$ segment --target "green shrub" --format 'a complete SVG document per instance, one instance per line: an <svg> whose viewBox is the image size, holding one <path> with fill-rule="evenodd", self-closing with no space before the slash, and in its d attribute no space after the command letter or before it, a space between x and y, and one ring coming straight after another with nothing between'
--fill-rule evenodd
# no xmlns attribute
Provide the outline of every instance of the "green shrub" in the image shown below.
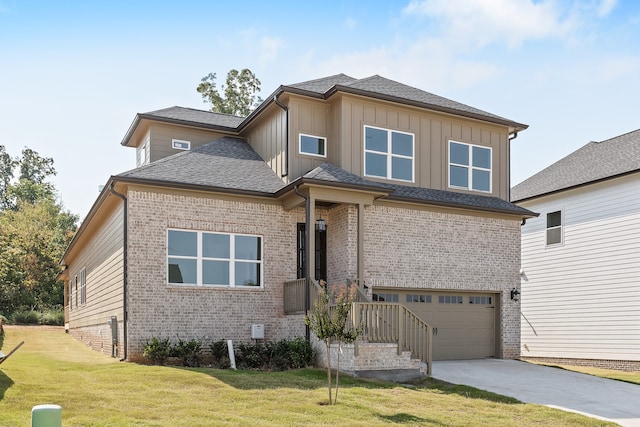
<svg viewBox="0 0 640 427"><path fill-rule="evenodd" d="M64 310L48 310L43 312L39 313L39 323L43 325L63 326L65 321Z"/></svg>
<svg viewBox="0 0 640 427"><path fill-rule="evenodd" d="M178 338L178 342L172 347L172 355L181 359L183 366L188 367L197 367L201 365L202 351L202 345L201 341L194 339L187 341Z"/></svg>
<svg viewBox="0 0 640 427"><path fill-rule="evenodd" d="M39 316L37 312L32 310L26 311L19 311L14 313L12 317L13 323L17 324L28 325L34 325L39 324Z"/></svg>
<svg viewBox="0 0 640 427"><path fill-rule="evenodd" d="M145 343L143 353L144 357L159 365L164 365L167 359L170 355L172 348L169 338L161 339L154 337Z"/></svg>
<svg viewBox="0 0 640 427"><path fill-rule="evenodd" d="M226 369L230 367L230 362L228 354L228 349L227 342L223 340L219 340L211 343L209 347L211 351L213 361L213 365L218 368Z"/></svg>
<svg viewBox="0 0 640 427"><path fill-rule="evenodd" d="M264 370L269 364L271 350L269 346L262 345L261 343L247 344L242 343L238 345L238 351L235 355L237 364L240 369L245 369Z"/></svg>
<svg viewBox="0 0 640 427"><path fill-rule="evenodd" d="M289 340L285 339L271 345L271 359L270 364L272 369L279 370L296 369L310 366L313 362L314 353L312 345L304 337L300 337Z"/></svg>

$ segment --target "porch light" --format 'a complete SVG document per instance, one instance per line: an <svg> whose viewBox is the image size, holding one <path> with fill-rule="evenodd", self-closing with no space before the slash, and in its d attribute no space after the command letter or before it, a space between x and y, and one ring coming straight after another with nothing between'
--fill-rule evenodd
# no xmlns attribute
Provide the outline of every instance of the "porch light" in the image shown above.
<svg viewBox="0 0 640 427"><path fill-rule="evenodd" d="M514 287L511 291L510 296L511 294L511 300L516 301L518 301L519 300L520 292L515 288Z"/></svg>
<svg viewBox="0 0 640 427"><path fill-rule="evenodd" d="M320 217L317 221L316 227L318 231L326 231L326 224L325 220Z"/></svg>

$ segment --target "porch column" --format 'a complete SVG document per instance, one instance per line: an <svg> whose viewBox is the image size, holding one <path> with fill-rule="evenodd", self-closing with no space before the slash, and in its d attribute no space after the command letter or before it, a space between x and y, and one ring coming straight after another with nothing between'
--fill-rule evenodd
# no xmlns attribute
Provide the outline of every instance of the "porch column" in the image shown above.
<svg viewBox="0 0 640 427"><path fill-rule="evenodd" d="M305 254L307 258L308 272L309 278L316 280L315 279L315 274L316 270L315 261L315 247L316 249L315 238L316 235L315 230L315 202L316 200L311 191L309 193L309 209L308 216L309 222L306 226L308 239L307 245L305 248Z"/></svg>
<svg viewBox="0 0 640 427"><path fill-rule="evenodd" d="M359 280L363 280L364 268L364 210L365 206L364 203L359 203L357 209L358 209L357 224L357 276Z"/></svg>

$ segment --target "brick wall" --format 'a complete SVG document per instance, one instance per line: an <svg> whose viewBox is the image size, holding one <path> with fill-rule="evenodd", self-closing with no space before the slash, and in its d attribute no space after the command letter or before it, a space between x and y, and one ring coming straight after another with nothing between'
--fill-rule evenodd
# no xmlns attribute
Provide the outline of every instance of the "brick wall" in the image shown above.
<svg viewBox="0 0 640 427"><path fill-rule="evenodd" d="M620 360L592 359L559 358L531 357L522 357L522 360L530 361L540 363L574 366L591 367L624 371L631 372L640 372L640 361Z"/></svg>
<svg viewBox="0 0 640 427"><path fill-rule="evenodd" d="M519 285L520 251L520 220L515 220L464 215L415 209L376 205L365 208L365 280L367 284L380 288L413 288L439 290L467 290L489 292L499 295L500 310L499 328L500 358L517 358L520 354L520 313L519 302L510 301L510 290Z"/></svg>
<svg viewBox="0 0 640 427"><path fill-rule="evenodd" d="M250 341L251 323L265 324L265 340L276 340L304 335L304 325L298 316L283 316L283 283L296 277L296 222L304 222L304 209L285 212L280 205L223 198L197 197L184 194L168 194L129 190L128 281L129 344L128 351L130 357L142 352L143 343L151 337L167 338L200 339L206 343L219 340ZM167 285L166 268L166 250L167 228L219 232L253 234L263 237L264 289L241 289Z"/></svg>

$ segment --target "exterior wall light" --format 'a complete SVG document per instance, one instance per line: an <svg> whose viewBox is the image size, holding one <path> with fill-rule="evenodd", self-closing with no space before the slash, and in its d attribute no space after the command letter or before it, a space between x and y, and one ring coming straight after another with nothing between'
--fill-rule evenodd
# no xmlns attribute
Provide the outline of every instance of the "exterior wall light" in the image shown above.
<svg viewBox="0 0 640 427"><path fill-rule="evenodd" d="M520 300L519 299L520 293L516 288L513 288L510 293L511 299L511 300L516 301Z"/></svg>
<svg viewBox="0 0 640 427"><path fill-rule="evenodd" d="M317 230L322 232L326 231L326 223L324 219L320 218L318 218L316 226Z"/></svg>

